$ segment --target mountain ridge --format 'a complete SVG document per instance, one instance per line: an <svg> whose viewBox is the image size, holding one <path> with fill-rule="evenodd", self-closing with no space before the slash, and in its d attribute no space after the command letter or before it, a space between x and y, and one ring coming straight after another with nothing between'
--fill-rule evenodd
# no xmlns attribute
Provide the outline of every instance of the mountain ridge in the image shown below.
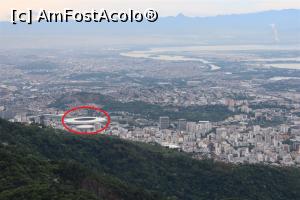
<svg viewBox="0 0 300 200"><path fill-rule="evenodd" d="M298 19L300 18L300 9L288 9L286 10L276 10L253 13L242 14L224 15L205 17L189 17L183 16L161 17L156 23L74 23L35 23L32 25L20 24L14 25L8 22L0 22L0 37L1 42L9 47L18 44L17 47L26 46L30 46L30 41L41 45L50 47L66 45L69 46L77 46L92 45L96 46L105 44L106 45L166 45L170 44L174 45L203 44L291 44L300 43L300 23Z"/></svg>

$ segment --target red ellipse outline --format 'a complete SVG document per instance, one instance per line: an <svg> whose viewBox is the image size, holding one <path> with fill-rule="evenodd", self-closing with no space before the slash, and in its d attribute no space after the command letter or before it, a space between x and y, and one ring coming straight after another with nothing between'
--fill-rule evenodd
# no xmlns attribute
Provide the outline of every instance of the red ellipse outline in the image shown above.
<svg viewBox="0 0 300 200"><path fill-rule="evenodd" d="M64 128L68 131L75 134L80 135L92 135L101 134L99 133L107 129L111 121L110 114L109 116L108 112L100 108L93 106L78 106L66 111L63 115L61 119L61 122ZM69 127L64 121L66 116L70 113L81 109L88 109L95 110L102 113L107 117L107 121L105 126L98 130L93 132L82 132L74 130L70 128Z"/></svg>

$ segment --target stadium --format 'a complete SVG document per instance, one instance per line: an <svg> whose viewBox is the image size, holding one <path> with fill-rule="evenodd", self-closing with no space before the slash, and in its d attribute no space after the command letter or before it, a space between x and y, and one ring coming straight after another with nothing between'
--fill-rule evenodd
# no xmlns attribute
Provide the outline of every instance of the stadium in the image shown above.
<svg viewBox="0 0 300 200"><path fill-rule="evenodd" d="M107 118L99 117L77 117L75 118L66 118L65 120L65 124L68 125L71 129L82 132L93 132L98 130L102 128L105 124L107 120L105 119Z"/></svg>

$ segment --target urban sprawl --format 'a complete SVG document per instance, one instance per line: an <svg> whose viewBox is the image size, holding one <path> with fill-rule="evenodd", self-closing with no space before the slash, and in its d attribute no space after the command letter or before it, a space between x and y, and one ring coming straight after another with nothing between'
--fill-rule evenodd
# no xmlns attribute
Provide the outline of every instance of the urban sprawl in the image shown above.
<svg viewBox="0 0 300 200"><path fill-rule="evenodd" d="M111 123L104 133L129 140L157 144L173 149L187 152L197 159L211 158L220 161L232 163L259 163L286 166L300 166L300 70L288 66L300 66L299 52L290 50L264 51L212 51L187 52L179 55L177 51L134 51L126 49L101 49L77 53L70 51L42 51L38 53L33 50L21 52L0 51L1 60L0 65L0 117L11 121L29 124L33 123L64 130L60 120L64 112L76 106L91 105L105 109L111 115ZM80 116L90 117L91 113L80 113ZM94 129L89 125L89 130Z"/></svg>

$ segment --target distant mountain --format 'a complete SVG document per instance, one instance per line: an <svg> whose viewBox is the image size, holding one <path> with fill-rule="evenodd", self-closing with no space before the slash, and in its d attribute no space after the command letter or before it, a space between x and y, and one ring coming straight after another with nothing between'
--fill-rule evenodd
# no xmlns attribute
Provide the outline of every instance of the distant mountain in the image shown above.
<svg viewBox="0 0 300 200"><path fill-rule="evenodd" d="M288 9L289 10L269 11L256 13L242 14L226 15L211 17L187 17L181 14L175 17L161 17L158 22L152 23L74 23L47 23L35 24L30 26L22 24L14 25L8 22L0 22L0 43L4 44L8 47L33 46L47 47L52 46L94 46L114 44L122 45L125 44L143 44L147 45L152 44L160 45L201 44L291 44L300 43L300 10Z"/></svg>
<svg viewBox="0 0 300 200"><path fill-rule="evenodd" d="M0 200L34 200L39 199L67 200L71 199L136 200L158 200L162 199L175 200L226 200L246 200L250 199L265 200L295 200L300 198L300 169L294 168L281 168L259 165L233 165L218 163L209 160L203 161L198 161L191 158L186 154L166 149L159 146L129 142L107 136L77 136L61 131L45 128L40 128L34 125L28 126L10 123L0 119Z"/></svg>

